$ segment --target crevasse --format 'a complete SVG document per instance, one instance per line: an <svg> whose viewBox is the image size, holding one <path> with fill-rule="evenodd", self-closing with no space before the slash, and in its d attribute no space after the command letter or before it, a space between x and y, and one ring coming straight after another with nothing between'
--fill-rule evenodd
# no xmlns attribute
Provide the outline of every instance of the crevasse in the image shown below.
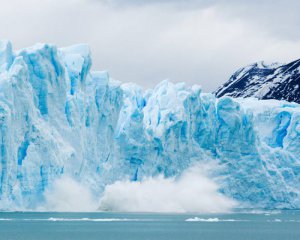
<svg viewBox="0 0 300 240"><path fill-rule="evenodd" d="M64 175L68 175L89 186L95 194L100 196L105 186L118 180L127 179L138 181L148 176L163 175L167 177L180 175L184 170L196 162L212 161L221 165L214 174L220 177L221 192L241 202L241 206L269 208L300 208L300 168L300 105L275 100L235 99L228 97L217 99L211 94L202 93L199 86L188 87L183 83L174 84L165 80L153 89L145 91L140 87L132 83L123 84L110 78L107 72L91 71L91 55L88 45L77 45L59 49L51 45L43 44L13 52L10 42L3 40L0 44L0 209L33 208L42 202L45 189L52 184L54 180Z"/></svg>

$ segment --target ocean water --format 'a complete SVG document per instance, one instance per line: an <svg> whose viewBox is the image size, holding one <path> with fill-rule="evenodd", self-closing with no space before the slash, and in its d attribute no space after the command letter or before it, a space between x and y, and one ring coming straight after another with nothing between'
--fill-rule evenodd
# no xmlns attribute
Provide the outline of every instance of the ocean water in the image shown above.
<svg viewBox="0 0 300 240"><path fill-rule="evenodd" d="M107 240L197 240L214 240L218 239L227 240L290 240L295 240L300 239L300 211L253 211L245 213L219 214L202 215L198 214L172 214L126 213L63 213L13 212L4 212L0 213L0 240L92 240L96 239Z"/></svg>

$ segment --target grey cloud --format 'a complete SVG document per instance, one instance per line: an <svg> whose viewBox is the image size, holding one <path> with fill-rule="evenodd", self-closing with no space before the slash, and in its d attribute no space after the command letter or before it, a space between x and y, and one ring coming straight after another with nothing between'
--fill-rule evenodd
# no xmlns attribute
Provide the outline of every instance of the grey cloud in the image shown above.
<svg viewBox="0 0 300 240"><path fill-rule="evenodd" d="M299 7L297 1L259 1L204 1L185 1L173 0L161 1L113 0L104 2L104 0L29 0L25 1L11 0L3 0L0 6L0 37L10 39L16 48L29 46L37 42L47 42L63 46L83 42L88 43L91 47L93 56L93 69L108 70L111 76L122 81L133 81L145 87L152 87L160 81L167 78L174 82L185 81L189 84L196 83L202 85L205 91L211 91L226 80L233 71L246 64L259 60L276 61L289 61L300 57L299 22L299 17L296 12Z"/></svg>
<svg viewBox="0 0 300 240"><path fill-rule="evenodd" d="M300 31L297 31L297 28L300 24L300 13L299 15L300 4L299 0L290 0L286 1L278 0L252 0L250 1L242 0L172 0L90 0L104 3L108 5L120 8L126 7L139 7L147 5L174 6L179 10L192 10L202 8L217 7L222 11L225 16L245 19L256 24L263 26L269 31L280 38L286 39L297 40L300 36Z"/></svg>

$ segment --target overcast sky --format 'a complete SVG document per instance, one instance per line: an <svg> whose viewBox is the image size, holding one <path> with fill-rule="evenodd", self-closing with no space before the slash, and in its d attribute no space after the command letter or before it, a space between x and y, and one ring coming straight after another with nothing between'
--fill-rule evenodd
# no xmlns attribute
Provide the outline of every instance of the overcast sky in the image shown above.
<svg viewBox="0 0 300 240"><path fill-rule="evenodd" d="M174 82L186 81L190 84L200 84L204 91L211 91L227 80L232 73L239 68L250 63L263 60L270 62L287 62L300 58L300 1L294 0L277 1L266 0L262 1L258 0L247 1L237 0L163 0L53 0L1 0L0 7L0 38L11 40L15 49L31 46L37 42L45 42L55 44L59 47L79 43L88 43L92 49L93 70L108 70L113 78L126 82L133 81L145 87L152 87L162 80L168 79Z"/></svg>

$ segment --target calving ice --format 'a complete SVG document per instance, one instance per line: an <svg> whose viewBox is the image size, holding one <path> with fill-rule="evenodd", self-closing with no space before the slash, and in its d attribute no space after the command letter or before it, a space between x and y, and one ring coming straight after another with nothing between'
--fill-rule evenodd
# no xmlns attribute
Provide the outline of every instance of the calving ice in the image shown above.
<svg viewBox="0 0 300 240"><path fill-rule="evenodd" d="M199 86L188 87L183 83L174 84L165 80L153 89L145 90L133 83L123 84L110 78L107 72L90 71L92 62L89 48L85 45L77 45L59 49L52 45L38 44L33 47L14 52L10 43L3 40L0 45L0 176L0 208L5 210L26 209L35 209L47 201L48 192L57 185L57 180L67 178L78 183L92 193L87 199L106 197L109 189L114 189L123 182L127 188L131 183L148 181L162 177L166 181L165 186L173 187L173 182L182 189L189 184L180 184L182 174L195 165L213 166L204 177L191 179L199 179L199 185L211 178L216 193L237 203L239 207L284 208L300 208L300 105L283 101L248 99L236 99L229 97L217 98L212 94L202 92ZM198 194L193 201L201 200L203 196Z"/></svg>

